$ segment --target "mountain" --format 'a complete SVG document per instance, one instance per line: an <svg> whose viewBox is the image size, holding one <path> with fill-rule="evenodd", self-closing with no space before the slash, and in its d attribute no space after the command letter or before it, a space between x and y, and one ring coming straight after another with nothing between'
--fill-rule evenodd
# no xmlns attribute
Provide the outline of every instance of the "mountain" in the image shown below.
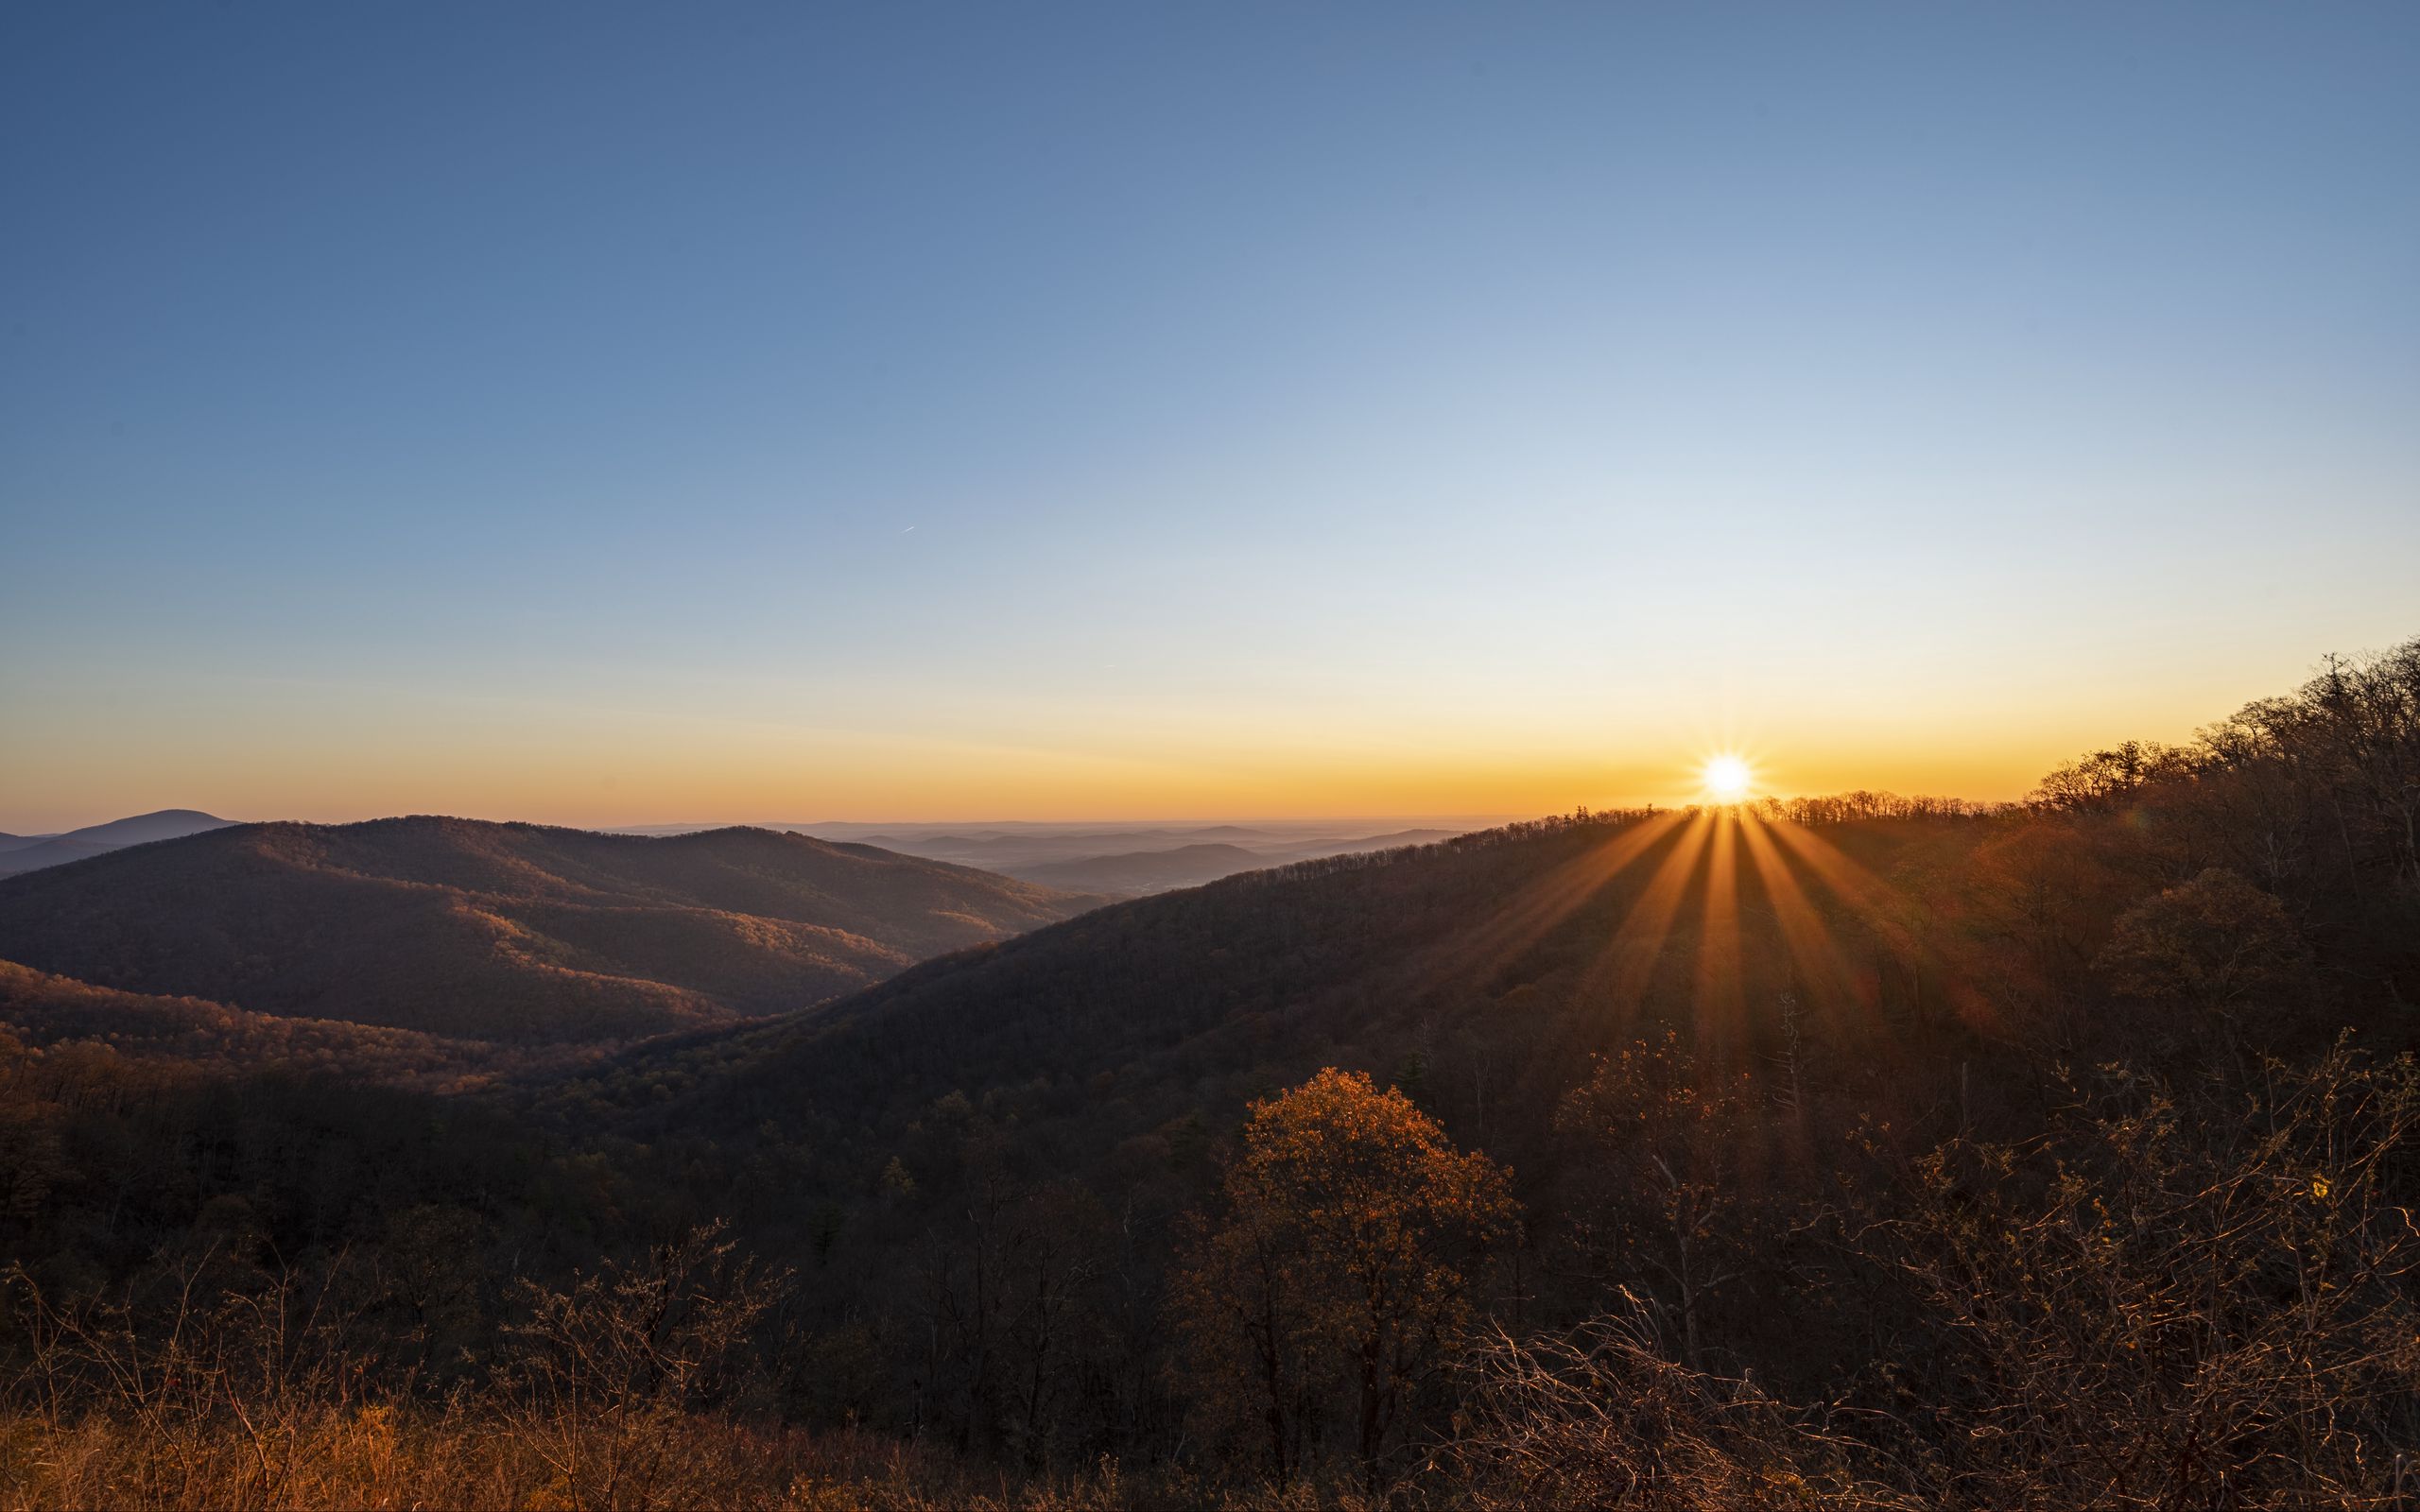
<svg viewBox="0 0 2420 1512"><path fill-rule="evenodd" d="M1234 840L1202 841L1168 849L1081 856L1064 861L999 866L1007 873L1050 885L1132 896L1204 885L1241 872L1326 857L1432 843L1464 832L1438 829L1409 830L1374 836L1349 837L1288 835L1245 830L1236 826L1217 826L1189 833L1199 836L1224 835L1252 840L1250 848Z"/></svg>
<svg viewBox="0 0 2420 1512"><path fill-rule="evenodd" d="M1071 861L1033 865L1018 868L1016 875L1050 885L1098 893L1144 894L1203 885L1236 873L1271 866L1269 856L1233 844L1202 843L1167 850L1096 856Z"/></svg>
<svg viewBox="0 0 2420 1512"><path fill-rule="evenodd" d="M118 847L154 842L233 826L236 822L191 809L169 809L81 828L57 837Z"/></svg>
<svg viewBox="0 0 2420 1512"><path fill-rule="evenodd" d="M559 1041L620 1038L809 1006L875 982L920 959L990 941L1065 918L1098 901L1011 879L875 850L749 829L654 838L432 816L333 826L284 823L228 827L0 881L0 958L124 991L197 997L251 1011L390 1026L482 1040Z"/></svg>
<svg viewBox="0 0 2420 1512"><path fill-rule="evenodd" d="M1448 829L1427 828L1406 830L1363 837L1319 850L1321 854L1346 853L1430 844L1470 832Z"/></svg>
<svg viewBox="0 0 2420 1512"><path fill-rule="evenodd" d="M2408 1004L2420 981L2409 879L2420 871L2392 800L2364 798L2338 831L2319 772L2374 759L2317 694L2246 711L2322 750L2308 772L2253 742L2213 747L2199 769L2106 751L2049 777L2035 805L1995 807L1864 794L1757 809L1592 815L1517 825L1430 845L1298 863L1123 903L903 973L809 1018L667 1040L632 1055L619 1101L624 1136L643 1143L671 1135L796 1146L801 1182L844 1207L877 1190L890 1160L929 1192L954 1168L935 1144L934 1109L956 1095L1063 1177L1094 1182L1109 1201L1170 1181L1205 1132L1234 1127L1247 1102L1334 1064L1405 1082L1463 1140L1543 1178L1557 1160L1551 1116L1593 1057L1672 1033L1707 1063L1762 1081L1814 1125L1940 1129L1945 1107L1979 1128L2038 1117L2037 1055L2086 1066L2129 1056L2162 1062L2196 1024L2222 1022L2231 1040L2300 1053L2349 1027L2383 1055L2420 1045ZM2271 782L2307 783L2313 795L2283 862L2245 796ZM2321 990L2297 974L2309 958L2367 988ZM2198 961L2204 938L2228 946L2217 965Z"/></svg>
<svg viewBox="0 0 2420 1512"><path fill-rule="evenodd" d="M901 852L1040 880L1033 868L1217 844L1232 845L1250 852L1250 858L1219 874L1338 853L1431 841L1491 827L1503 821L1500 816L1373 835L1365 832L1369 820L1312 819L1269 820L1251 825L1155 822L1070 823L1022 821L971 825L947 823L775 822L759 827L874 846ZM661 826L631 829L617 833L658 834L690 833L701 826Z"/></svg>
<svg viewBox="0 0 2420 1512"><path fill-rule="evenodd" d="M0 877L11 876L101 855L122 848L102 843L71 839L64 836L39 840L0 852Z"/></svg>
<svg viewBox="0 0 2420 1512"><path fill-rule="evenodd" d="M1764 1069L1790 1057L1809 1117L1865 1113L1907 1126L1941 1099L1941 1067L1990 1063L1962 1017L2017 1004L2035 987L2024 960L1972 958L1898 919L1960 888L1981 857L2022 827L1988 818L1915 818L1808 826L1665 811L1538 821L1429 845L1302 862L1105 907L979 951L929 962L804 1018L669 1038L630 1054L605 1109L583 1089L573 1105L638 1146L720 1144L735 1170L761 1160L787 1173L781 1205L750 1221L769 1251L814 1238L786 1226L836 1206L853 1240L831 1260L879 1289L929 1213L949 1210L984 1138L1009 1141L1052 1178L1082 1183L1148 1235L1201 1196L1212 1151L1250 1103L1335 1065L1410 1087L1458 1142L1482 1147L1521 1173L1523 1200L1548 1204L1560 1160L1553 1112L1595 1056L1674 1031L1733 1067ZM922 1196L898 1214L877 1199L895 1159ZM2081 888L2072 905L2105 922L2123 910ZM1996 1083L1976 1076L1977 1108L1996 1107ZM1973 916L1957 927L1998 931L2003 919Z"/></svg>
<svg viewBox="0 0 2420 1512"><path fill-rule="evenodd" d="M1912 1019L1902 985L1856 955L1882 893L1847 902L1762 825L1757 847L1772 875L1745 860L1739 821L1668 812L1523 824L1429 846L1305 862L1107 907L992 947L916 968L809 1018L666 1042L633 1063L682 1071L688 1091L636 1109L644 1126L782 1118L800 1108L900 1133L936 1097L1020 1085L1084 1088L1073 1104L1021 1112L1019 1124L1043 1140L1055 1117L1087 1127L1080 1145L1099 1156L1193 1113L1232 1120L1248 1096L1333 1063L1392 1074L1408 1055L1426 1057L1435 1097L1462 1134L1495 1144L1509 1119L1536 1122L1587 1055L1668 1024L1694 1029L1703 1019L1698 960L1711 947L1736 962L1720 980L1730 1054L1753 1059L1782 1033L1770 1005L1794 993L1835 1047L1841 1075L1883 1095L1909 1041L1860 1028L1881 1011ZM1992 830L1980 821L1790 829L1840 878L1956 870ZM1812 928L1833 943L1839 965L1819 977L1797 960L1790 933Z"/></svg>
<svg viewBox="0 0 2420 1512"><path fill-rule="evenodd" d="M1080 862L1108 855L1163 850L1190 844L1253 842L1271 845L1281 838L1276 833L1220 826L1213 833L1188 827L1156 826L1111 827L1082 826L1035 827L964 832L901 827L885 832L881 839L839 832L826 835L877 844L908 853L1028 877L1034 868L1063 863ZM1252 865L1270 863L1256 850Z"/></svg>
<svg viewBox="0 0 2420 1512"><path fill-rule="evenodd" d="M197 810L170 809L98 824L55 835L32 836L0 836L0 876L8 876L85 859L110 850L227 828L235 823Z"/></svg>

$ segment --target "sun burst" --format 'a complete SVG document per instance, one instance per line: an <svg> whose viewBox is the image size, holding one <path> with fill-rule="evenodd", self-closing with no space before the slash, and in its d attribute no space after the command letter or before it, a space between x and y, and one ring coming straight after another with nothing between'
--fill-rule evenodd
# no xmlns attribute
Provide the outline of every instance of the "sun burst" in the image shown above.
<svg viewBox="0 0 2420 1512"><path fill-rule="evenodd" d="M1747 762L1737 754L1713 755L1705 762L1702 775L1703 788L1708 797L1718 803L1732 804L1744 800L1752 790L1754 775Z"/></svg>

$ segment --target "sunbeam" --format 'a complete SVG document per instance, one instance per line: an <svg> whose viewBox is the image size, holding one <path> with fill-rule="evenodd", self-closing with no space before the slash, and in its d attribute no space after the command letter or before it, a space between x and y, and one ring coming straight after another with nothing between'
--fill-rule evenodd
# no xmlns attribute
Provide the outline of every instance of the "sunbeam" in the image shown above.
<svg viewBox="0 0 2420 1512"><path fill-rule="evenodd" d="M1530 947L1641 858L1688 816L1685 811L1666 811L1629 825L1599 845L1541 877L1482 924L1468 945L1471 956L1488 971Z"/></svg>
<svg viewBox="0 0 2420 1512"><path fill-rule="evenodd" d="M1636 1008L1658 966L1663 947L1713 827L1712 817L1702 811L1691 814L1671 852L1658 866L1624 917L1608 936L1597 961L1583 978L1582 992L1586 1000L1609 1004L1627 1012Z"/></svg>
<svg viewBox="0 0 2420 1512"><path fill-rule="evenodd" d="M1913 964L1918 971L1928 958L1940 967L1939 985L1947 1007L1968 1022L1982 1023L1997 1017L1990 1002L1974 985L1991 967L1973 950L1945 936L1920 940L1905 918L1905 895L1808 827L1778 819L1770 828L1785 849L1838 901L1882 939L1895 958ZM1854 987L1859 980L1853 971L1849 979Z"/></svg>
<svg viewBox="0 0 2420 1512"><path fill-rule="evenodd" d="M1764 892L1772 905L1784 944L1813 1010L1829 1018L1841 1004L1855 1002L1866 1008L1873 1006L1856 988L1854 975L1841 951L1774 842L1771 831L1778 826L1751 812L1741 818L1742 838Z"/></svg>
<svg viewBox="0 0 2420 1512"><path fill-rule="evenodd" d="M1693 1004L1700 1042L1718 1063L1727 1059L1737 1046L1743 1031L1744 997L1737 855L1740 822L1736 811L1708 816L1707 861Z"/></svg>

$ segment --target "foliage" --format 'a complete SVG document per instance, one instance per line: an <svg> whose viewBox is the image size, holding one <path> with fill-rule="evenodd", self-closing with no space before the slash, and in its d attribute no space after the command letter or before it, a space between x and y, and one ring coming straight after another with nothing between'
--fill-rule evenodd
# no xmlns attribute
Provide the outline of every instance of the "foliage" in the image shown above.
<svg viewBox="0 0 2420 1512"><path fill-rule="evenodd" d="M2278 901L2227 869L2212 868L2137 902L2120 917L2097 963L2118 996L2160 1009L2233 1020L2256 1003L2273 1011L2290 1008L2310 966L2295 927ZM2177 1026L2186 1033L2194 1030L2189 1019Z"/></svg>
<svg viewBox="0 0 2420 1512"><path fill-rule="evenodd" d="M1706 1316L1722 1290L1739 1278L1747 1251L1762 1243L1769 1194L1754 1191L1748 1180L1756 1129L1748 1077L1708 1076L1671 1033L1654 1045L1640 1043L1594 1058L1591 1075L1564 1098L1555 1124L1580 1159L1570 1240L1593 1274L1610 1285L1634 1284L1655 1316L1672 1320L1683 1360L1694 1370L1705 1366Z"/></svg>
<svg viewBox="0 0 2420 1512"><path fill-rule="evenodd" d="M1876 1257L1902 1273L1935 1321L1893 1383L1917 1440L1940 1446L1927 1488L1945 1505L2360 1505L2396 1477L2396 1452L2420 1427L2420 1308L2412 1285L2420 1235L2411 1219L2413 1133L2420 1125L2420 1070L2408 1057L2381 1066L2340 1046L2303 1071L2271 1063L2253 1080L2182 1099L2160 1082L2114 1068L2064 1092L2070 1104L2041 1138L2017 1145L1952 1142L1914 1162L1894 1211L1868 1239Z"/></svg>
<svg viewBox="0 0 2420 1512"><path fill-rule="evenodd" d="M1172 1284L1172 1312L1189 1345L1188 1388L1229 1424L1259 1418L1271 1473L1283 1485L1297 1471L1328 1398L1340 1387L1352 1404L1350 1443L1374 1490L1388 1449L1401 1435L1414 1398L1466 1323L1476 1265L1507 1235L1515 1214L1504 1173L1482 1154L1455 1151L1438 1125L1398 1091L1377 1091L1367 1076L1327 1069L1288 1094L1253 1105L1240 1154L1226 1173L1224 1222L1198 1235Z"/></svg>

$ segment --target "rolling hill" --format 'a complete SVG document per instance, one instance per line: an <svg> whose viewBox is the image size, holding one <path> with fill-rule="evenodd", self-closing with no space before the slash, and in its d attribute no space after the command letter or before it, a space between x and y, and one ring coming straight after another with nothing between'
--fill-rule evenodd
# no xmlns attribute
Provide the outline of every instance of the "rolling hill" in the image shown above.
<svg viewBox="0 0 2420 1512"><path fill-rule="evenodd" d="M479 1040L554 1041L616 1039L804 1007L867 986L916 961L1062 919L1097 901L963 868L766 831L728 830L661 838L416 816L337 827L283 823L226 828L0 881L0 958L122 991L196 997L251 1011L389 1026Z"/></svg>

